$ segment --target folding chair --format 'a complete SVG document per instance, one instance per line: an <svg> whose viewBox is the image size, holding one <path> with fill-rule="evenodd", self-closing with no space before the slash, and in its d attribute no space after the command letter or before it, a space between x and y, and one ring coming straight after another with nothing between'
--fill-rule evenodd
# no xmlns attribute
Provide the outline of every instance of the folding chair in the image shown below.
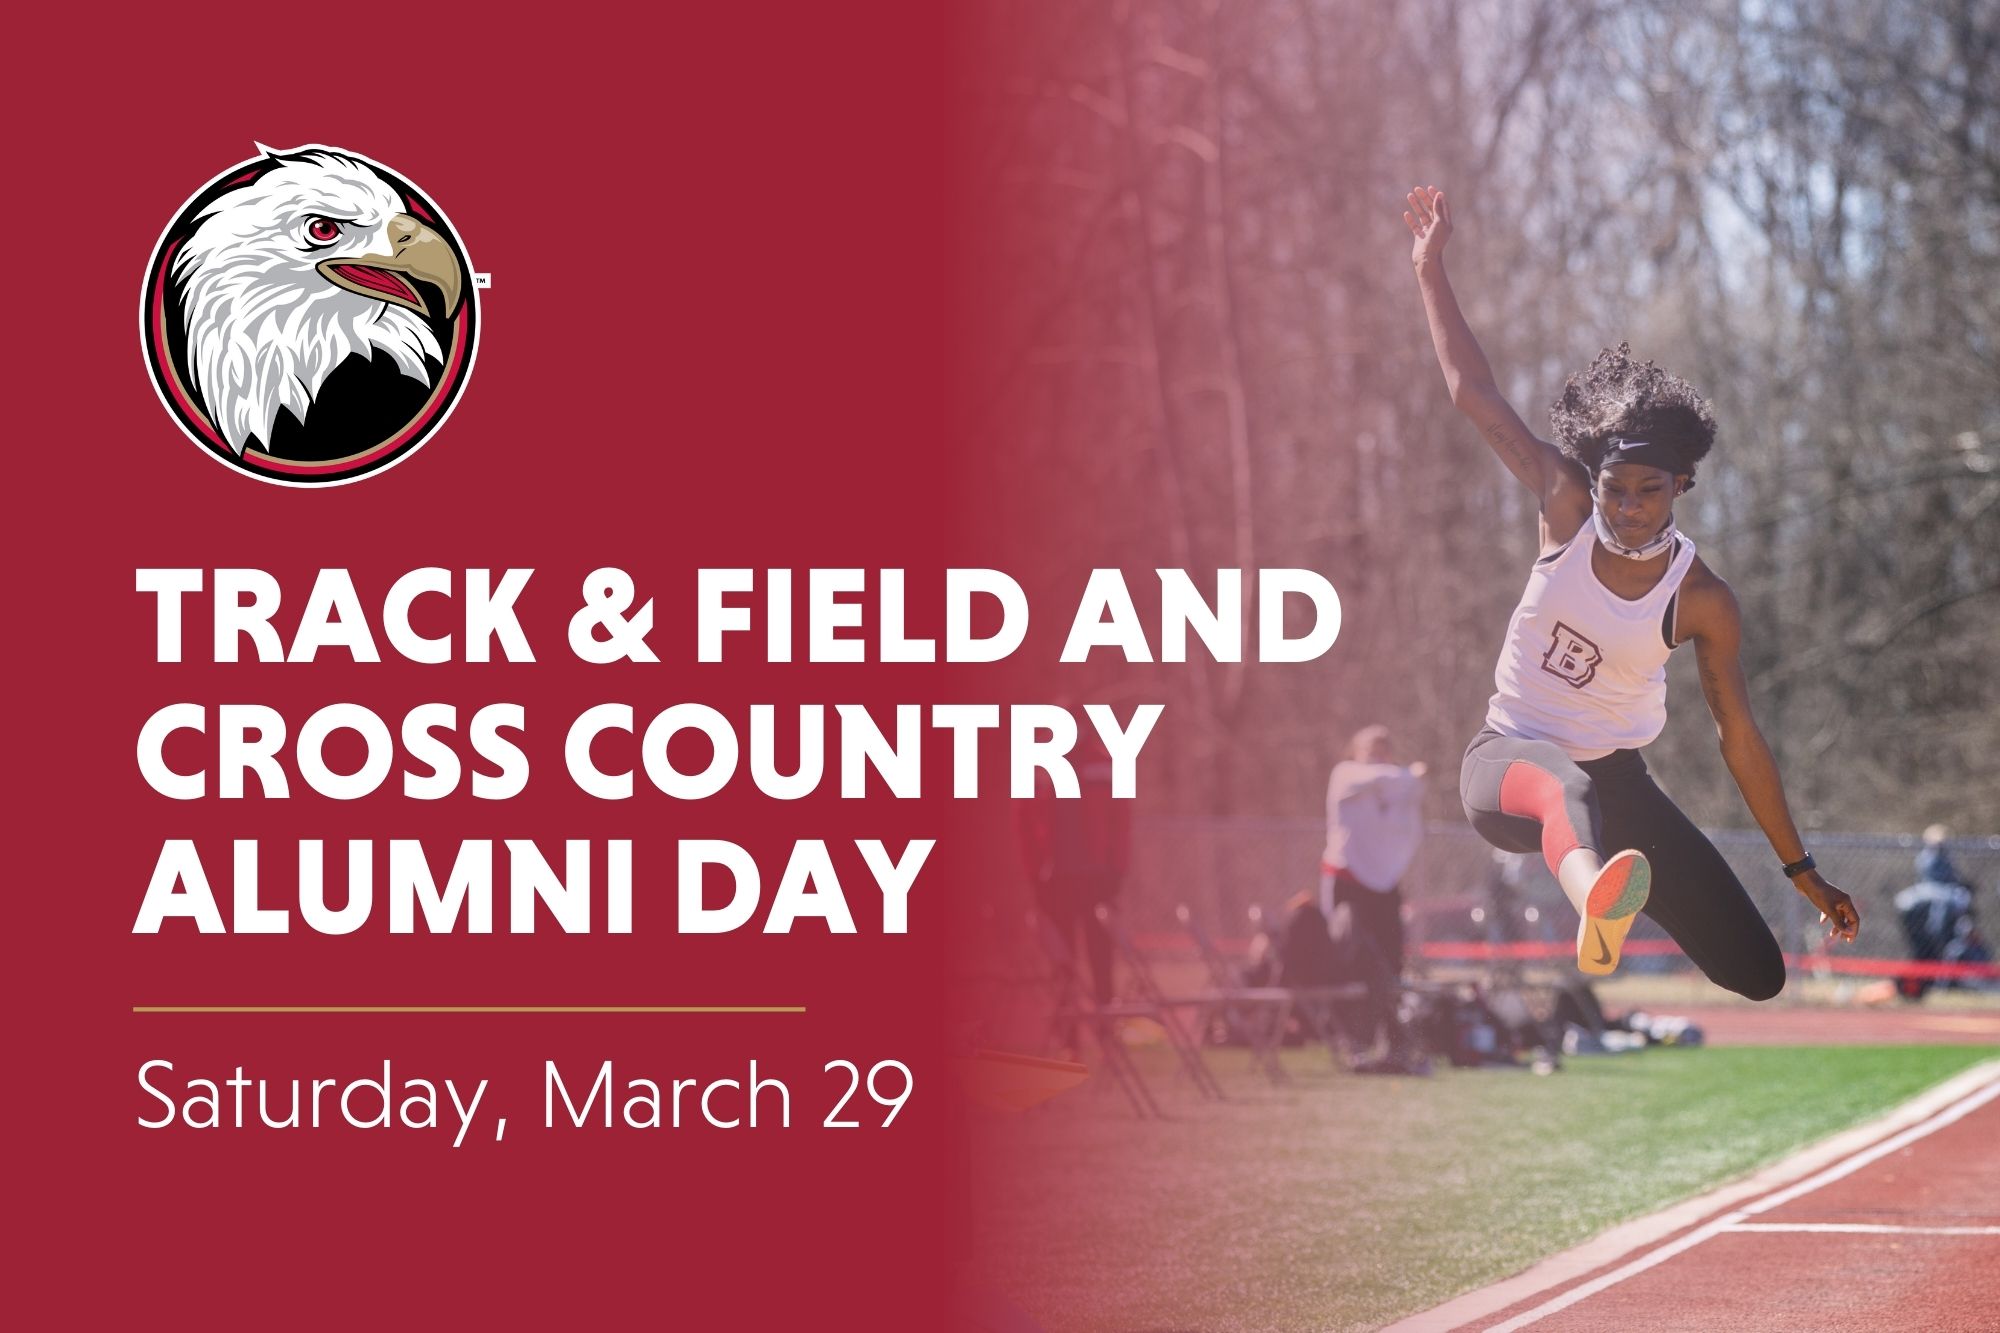
<svg viewBox="0 0 2000 1333"><path fill-rule="evenodd" d="M1123 925L1107 905L1101 904L1096 909L1097 918L1110 935L1117 955L1125 964L1140 994L1140 1001L1151 1006L1151 1016L1160 1024L1186 1075L1202 1095L1217 1100L1226 1100L1222 1087L1207 1066L1194 1039L1180 1016L1179 1009L1215 1004L1219 998L1211 993L1168 997L1161 988L1147 959L1137 950Z"/></svg>
<svg viewBox="0 0 2000 1333"><path fill-rule="evenodd" d="M1155 1007L1149 1004L1117 1003L1099 1005L1082 984L1076 959L1066 939L1042 913L1030 911L1029 922L1050 966L1049 979L1052 1004L1049 1022L1049 1043L1075 1046L1074 1035L1087 1031L1102 1057L1102 1063L1140 1118L1165 1118L1118 1032L1117 1024L1122 1018L1155 1018Z"/></svg>
<svg viewBox="0 0 2000 1333"><path fill-rule="evenodd" d="M1245 983L1239 971L1195 919L1189 907L1184 903L1176 908L1176 918L1195 946L1214 989L1214 1002L1204 1008L1200 1027L1206 1032L1211 1018L1219 1014L1225 1023L1248 1039L1253 1059L1273 1084L1282 1085L1290 1081L1277 1056L1294 1006L1294 992L1282 987L1254 987Z"/></svg>
<svg viewBox="0 0 2000 1333"><path fill-rule="evenodd" d="M1327 1049L1335 1068L1345 1070L1353 1063L1354 1053L1345 1026L1338 1018L1336 1005L1370 998L1370 987L1366 981L1353 980L1321 985L1292 985L1279 987L1292 997L1292 1010L1308 1033ZM1218 963L1225 967L1234 968L1211 941L1208 946ZM1253 905L1248 912L1253 925L1261 928L1263 912Z"/></svg>

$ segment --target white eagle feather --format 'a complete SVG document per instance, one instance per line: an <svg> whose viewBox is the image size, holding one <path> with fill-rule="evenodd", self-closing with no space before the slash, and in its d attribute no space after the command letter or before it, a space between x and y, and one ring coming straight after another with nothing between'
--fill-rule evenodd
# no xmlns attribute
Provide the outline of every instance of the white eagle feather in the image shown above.
<svg viewBox="0 0 2000 1333"><path fill-rule="evenodd" d="M301 423L327 376L348 356L383 352L404 375L428 385L443 354L426 320L411 310L337 286L316 268L323 260L391 253L388 225L405 210L400 196L372 167L336 151L311 150L281 156L281 165L220 196L199 215L192 234L173 261L181 291L188 369L215 425L239 457L253 436L268 447L278 412L285 408ZM340 223L338 239L318 246L306 228L329 219Z"/></svg>

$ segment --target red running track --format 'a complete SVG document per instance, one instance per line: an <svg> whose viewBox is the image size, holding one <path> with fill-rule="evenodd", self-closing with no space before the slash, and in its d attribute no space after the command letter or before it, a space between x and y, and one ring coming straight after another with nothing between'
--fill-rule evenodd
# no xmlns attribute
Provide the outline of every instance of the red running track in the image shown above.
<svg viewBox="0 0 2000 1333"><path fill-rule="evenodd" d="M1394 1326L1398 1333L1452 1329L1547 1333L1594 1333L1608 1329L1645 1333L1842 1333L1893 1329L1959 1333L2000 1329L2000 1062L1953 1081L1948 1100L1939 1096L1885 1133L1848 1135L1816 1151L1804 1172L1776 1168L1751 1187L1733 1187L1616 1232L1519 1277Z"/></svg>
<svg viewBox="0 0 2000 1333"><path fill-rule="evenodd" d="M1645 1007L1656 1012L1686 1017L1702 1029L1709 1044L1723 1046L1759 1045L2000 1044L2000 1008L1951 1010L1897 1002L1884 1008L1840 1008L1789 1003L1685 1005L1664 1001ZM1996 1298L2000 1298L2000 1281L1996 1281Z"/></svg>

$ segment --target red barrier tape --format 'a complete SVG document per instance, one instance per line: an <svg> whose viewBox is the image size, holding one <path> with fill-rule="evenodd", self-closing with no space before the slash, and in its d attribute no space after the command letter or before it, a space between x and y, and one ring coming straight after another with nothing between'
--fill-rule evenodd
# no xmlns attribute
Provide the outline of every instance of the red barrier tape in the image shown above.
<svg viewBox="0 0 2000 1333"><path fill-rule="evenodd" d="M1962 963L1844 956L1829 954L1785 954L1786 965L1794 970L1927 979L2000 980L2000 963ZM1574 955L1573 947L1559 942L1482 943L1434 942L1423 944L1419 951L1426 959L1470 961L1518 960L1568 958ZM1630 940L1622 951L1627 956L1670 956L1682 954L1678 946L1670 940Z"/></svg>
<svg viewBox="0 0 2000 1333"><path fill-rule="evenodd" d="M2000 980L2000 963L1961 963L1845 956L1831 954L1783 955L1790 970L1935 980ZM1440 961L1510 961L1572 959L1574 947L1559 941L1531 941L1494 944L1483 942L1426 942L1417 951L1423 958ZM1134 944L1148 955L1198 957L1186 935L1165 932L1138 935ZM1621 952L1628 957L1683 956L1679 946L1669 939L1628 940ZM1237 958L1247 953L1249 940L1227 937L1216 942L1220 952Z"/></svg>
<svg viewBox="0 0 2000 1333"><path fill-rule="evenodd" d="M1423 944L1419 951L1424 958L1443 960L1523 960L1574 957L1574 946L1554 941L1534 941L1495 944L1479 942L1431 942ZM1629 940L1621 951L1626 956L1679 955L1679 947L1670 940Z"/></svg>
<svg viewBox="0 0 2000 1333"><path fill-rule="evenodd" d="M2000 963L1964 963L1848 957L1814 954L1810 955L1785 955L1788 967L1803 971L1819 971L1940 980L2000 979Z"/></svg>

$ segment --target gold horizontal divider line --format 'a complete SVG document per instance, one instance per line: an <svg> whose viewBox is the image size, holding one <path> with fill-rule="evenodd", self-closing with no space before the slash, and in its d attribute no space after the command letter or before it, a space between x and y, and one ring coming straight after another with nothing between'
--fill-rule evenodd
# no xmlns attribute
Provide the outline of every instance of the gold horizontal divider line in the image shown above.
<svg viewBox="0 0 2000 1333"><path fill-rule="evenodd" d="M421 1006L376 1005L134 1005L131 1011L136 1014L684 1014L801 1014L807 1012L803 1005L667 1005L655 1006L627 1005L443 1005Z"/></svg>

